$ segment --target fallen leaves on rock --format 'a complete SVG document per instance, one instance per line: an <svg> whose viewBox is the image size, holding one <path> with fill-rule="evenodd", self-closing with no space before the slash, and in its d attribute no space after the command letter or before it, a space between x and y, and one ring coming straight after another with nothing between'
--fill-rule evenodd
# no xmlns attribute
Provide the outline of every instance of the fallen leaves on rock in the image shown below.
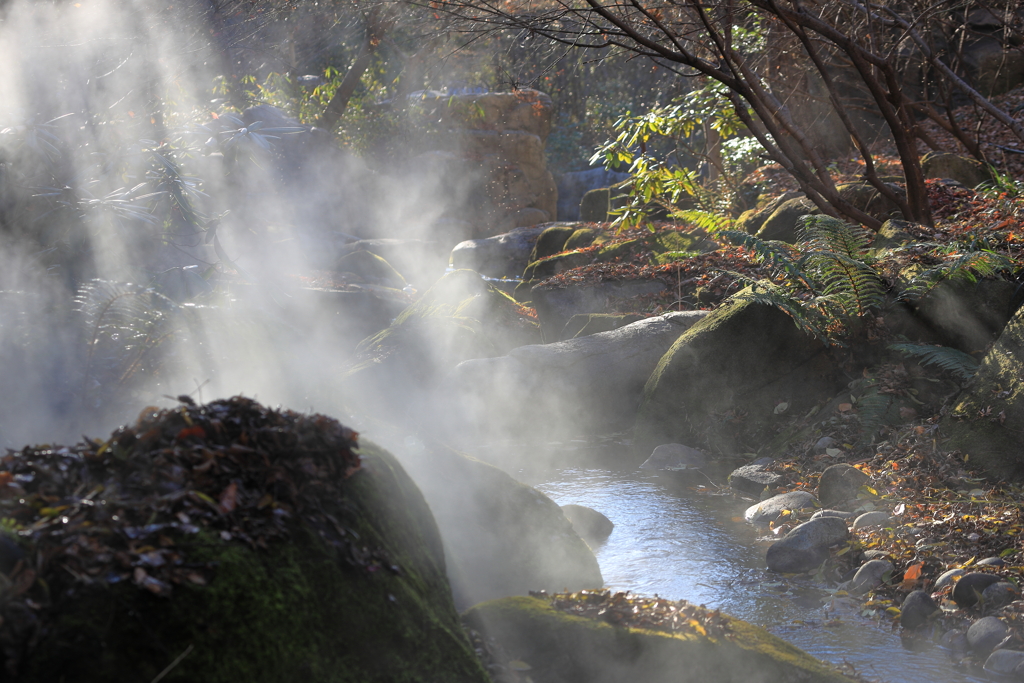
<svg viewBox="0 0 1024 683"><path fill-rule="evenodd" d="M602 620L616 626L653 630L671 633L686 633L715 638L729 638L733 636L728 620L719 610L710 610L683 600L672 601L656 597L645 597L626 592L615 592L605 589L549 594L542 592L531 592L532 596L547 599L555 608L575 616Z"/></svg>
<svg viewBox="0 0 1024 683"><path fill-rule="evenodd" d="M268 409L245 397L235 397L199 406L186 402L173 409L146 408L133 426L118 428L107 441L88 441L71 447L33 446L0 457L0 583L0 643L9 669L44 628L49 617L82 587L130 582L155 596L170 597L178 584L205 585L215 577L216 567L190 561L187 541L205 537L265 550L274 540L287 540L300 519L337 549L341 559L368 572L391 566L381 552L364 547L347 524L343 490L347 479L361 470L356 433L328 417Z"/></svg>

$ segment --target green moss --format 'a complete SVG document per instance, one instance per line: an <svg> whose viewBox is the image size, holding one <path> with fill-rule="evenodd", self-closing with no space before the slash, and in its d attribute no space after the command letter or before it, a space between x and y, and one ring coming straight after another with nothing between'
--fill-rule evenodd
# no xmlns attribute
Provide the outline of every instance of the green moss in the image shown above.
<svg viewBox="0 0 1024 683"><path fill-rule="evenodd" d="M555 225L543 231L539 237L533 249L529 258L530 262L538 261L558 253L564 250L566 242L573 234L577 228L572 225Z"/></svg>
<svg viewBox="0 0 1024 683"><path fill-rule="evenodd" d="M567 241L566 241L562 248L567 251L583 248L590 246L603 235L602 231L590 228L582 228L574 231Z"/></svg>
<svg viewBox="0 0 1024 683"><path fill-rule="evenodd" d="M128 583L81 588L75 596L58 600L56 625L44 635L19 680L31 683L65 680L112 683L152 680L179 655L192 648L163 681L250 682L475 681L487 680L459 624L446 581L441 541L428 508L418 490L390 454L369 444L362 449L366 468L351 479L335 514L344 514L346 524L359 535L359 545L386 561L375 573L352 565L312 529L297 520L290 543L272 543L267 550L256 550L237 540L226 542L208 533L175 539L187 562L216 566L214 577L206 586L182 583L169 598L159 598Z"/></svg>
<svg viewBox="0 0 1024 683"><path fill-rule="evenodd" d="M466 623L496 639L509 654L532 665L531 676L538 683L553 681L596 683L633 680L647 683L734 682L738 683L815 681L838 683L851 681L800 650L760 628L735 619L728 620L734 637L719 639L687 633L672 634L656 631L616 627L602 621L573 616L554 609L544 600L533 598L507 598L475 606L465 614Z"/></svg>

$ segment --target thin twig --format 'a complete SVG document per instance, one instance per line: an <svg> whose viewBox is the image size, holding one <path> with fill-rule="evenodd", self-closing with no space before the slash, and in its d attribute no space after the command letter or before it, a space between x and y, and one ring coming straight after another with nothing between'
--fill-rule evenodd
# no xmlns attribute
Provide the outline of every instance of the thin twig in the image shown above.
<svg viewBox="0 0 1024 683"><path fill-rule="evenodd" d="M150 682L152 683L158 683L178 665L194 649L194 645L190 644L183 653L174 660Z"/></svg>

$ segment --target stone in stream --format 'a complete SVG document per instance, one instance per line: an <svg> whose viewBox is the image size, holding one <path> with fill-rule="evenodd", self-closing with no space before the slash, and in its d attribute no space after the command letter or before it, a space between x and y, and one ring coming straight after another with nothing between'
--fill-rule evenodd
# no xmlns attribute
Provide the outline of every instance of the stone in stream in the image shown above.
<svg viewBox="0 0 1024 683"><path fill-rule="evenodd" d="M882 584L885 578L886 573L891 573L894 568L893 564L887 560L881 559L873 559L863 564L857 571L850 583L849 592L856 594L861 594L866 593Z"/></svg>
<svg viewBox="0 0 1024 683"><path fill-rule="evenodd" d="M964 575L954 586L951 596L954 602L962 609L972 607L979 602L985 588L1000 581L1000 577L996 575L975 572Z"/></svg>
<svg viewBox="0 0 1024 683"><path fill-rule="evenodd" d="M816 506L817 501L813 495L806 491L797 491L779 494L749 507L745 512L744 516L746 521L753 524L767 524L780 518L785 512L812 508Z"/></svg>
<svg viewBox="0 0 1024 683"><path fill-rule="evenodd" d="M845 520L834 517L822 517L799 525L793 529L784 537L769 548L766 555L766 561L769 569L781 573L801 573L814 570L829 557L829 548L847 539L849 535Z"/></svg>
<svg viewBox="0 0 1024 683"><path fill-rule="evenodd" d="M662 444L655 448L652 454L639 468L644 469L651 469L669 471L692 469L702 469L707 463L707 458L703 451L678 443Z"/></svg>
<svg viewBox="0 0 1024 683"><path fill-rule="evenodd" d="M841 463L830 466L823 471L820 478L817 493L819 499L823 505L828 506L840 505L856 497L861 486L865 485L871 479L867 474L846 463Z"/></svg>
<svg viewBox="0 0 1024 683"><path fill-rule="evenodd" d="M860 515L854 520L853 527L854 530L862 529L874 526L882 526L891 522L891 518L888 513L881 511L870 511Z"/></svg>
<svg viewBox="0 0 1024 683"><path fill-rule="evenodd" d="M997 617L989 616L980 619L972 624L967 631L967 641L974 652L980 654L986 654L992 651L1006 636L1009 632L1007 625Z"/></svg>
<svg viewBox="0 0 1024 683"><path fill-rule="evenodd" d="M1019 596L1019 592L1014 584L1006 581L1000 581L985 588L982 593L982 603L986 610L993 610L1006 605L1015 600Z"/></svg>
<svg viewBox="0 0 1024 683"><path fill-rule="evenodd" d="M901 607L901 623L904 628L913 629L927 623L930 618L942 610L925 590L915 590L906 596Z"/></svg>
<svg viewBox="0 0 1024 683"><path fill-rule="evenodd" d="M614 524L602 513L584 506L573 504L561 505L562 511L570 522L577 534L589 544L598 544L606 540L614 528Z"/></svg>
<svg viewBox="0 0 1024 683"><path fill-rule="evenodd" d="M986 660L984 664L984 671L1002 676L1007 676L1016 675L1016 679L1020 680L1024 671L1024 652L1015 650L1000 649L993 652Z"/></svg>
<svg viewBox="0 0 1024 683"><path fill-rule="evenodd" d="M782 485L786 481L782 475L766 471L766 467L775 461L769 458L762 458L752 463L738 468L730 474L728 480L731 487L738 492L758 497L764 489L772 489Z"/></svg>

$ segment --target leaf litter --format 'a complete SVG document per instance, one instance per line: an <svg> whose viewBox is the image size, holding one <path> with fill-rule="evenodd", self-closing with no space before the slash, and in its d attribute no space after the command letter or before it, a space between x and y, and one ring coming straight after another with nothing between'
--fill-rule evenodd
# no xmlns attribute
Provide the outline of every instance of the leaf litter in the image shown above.
<svg viewBox="0 0 1024 683"><path fill-rule="evenodd" d="M315 530L346 564L372 574L381 569L399 572L382 551L366 547L348 523L344 491L347 480L361 472L357 433L326 416L268 409L248 398L236 397L198 406L183 396L181 405L170 409L145 408L134 425L118 428L107 441L86 440L72 447L29 446L17 451L9 450L0 460L0 642L10 672L16 671L20 657L45 630L49 619L60 612L60 604L84 589L127 582L165 599L181 584L205 585L215 577L216 566L189 560L188 543L205 535L263 550L272 542L287 540L300 521Z"/></svg>

